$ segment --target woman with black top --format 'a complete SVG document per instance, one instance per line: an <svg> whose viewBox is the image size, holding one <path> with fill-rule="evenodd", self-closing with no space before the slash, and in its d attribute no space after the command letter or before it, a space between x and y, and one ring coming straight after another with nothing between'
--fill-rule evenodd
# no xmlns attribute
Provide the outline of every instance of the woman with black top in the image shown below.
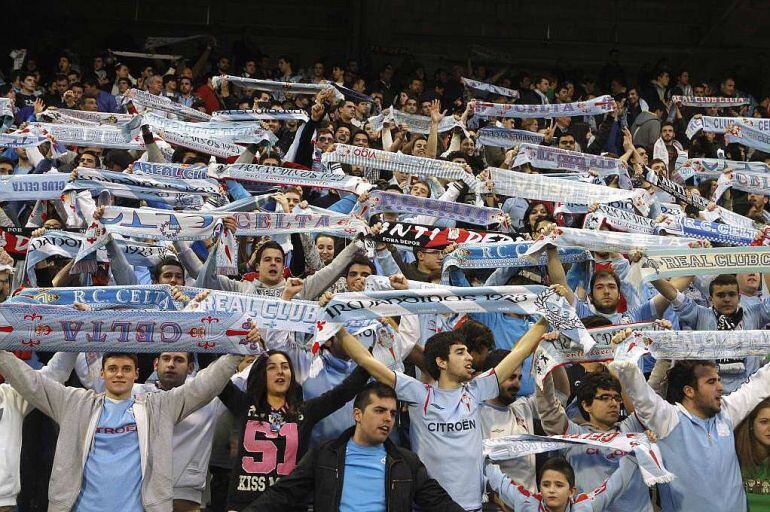
<svg viewBox="0 0 770 512"><path fill-rule="evenodd" d="M270 350L261 356L250 369L245 393L229 382L219 397L236 418L236 422L241 428L238 456L233 465L228 496L228 511L239 511L257 498L280 478L289 474L307 450L312 430L316 423L335 411L354 398L370 378L365 370L358 368L339 385L316 398L303 402L301 388L296 382L290 358L282 351Z"/></svg>

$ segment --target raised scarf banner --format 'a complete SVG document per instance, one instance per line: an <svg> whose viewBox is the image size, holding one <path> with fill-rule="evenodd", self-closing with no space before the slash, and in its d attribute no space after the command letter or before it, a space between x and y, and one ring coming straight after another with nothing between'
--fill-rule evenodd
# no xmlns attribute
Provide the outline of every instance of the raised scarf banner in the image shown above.
<svg viewBox="0 0 770 512"><path fill-rule="evenodd" d="M226 110L216 111L212 113L211 121L218 122L234 122L264 120L279 120L283 121L290 120L296 120L306 122L310 119L307 112L301 109L286 110L280 109L248 109L244 110Z"/></svg>
<svg viewBox="0 0 770 512"><path fill-rule="evenodd" d="M266 141L271 145L275 144L278 140L272 131L262 127L261 122L226 123L222 122L194 123L169 119L150 112L142 115L142 124L147 124L163 137L168 131L179 134L219 140L225 142L251 143L258 144Z"/></svg>
<svg viewBox="0 0 770 512"><path fill-rule="evenodd" d="M536 144L540 144L544 139L544 135L526 130L511 129L492 127L483 127L478 132L478 141L483 145L489 147L495 147L510 148L523 143Z"/></svg>
<svg viewBox="0 0 770 512"><path fill-rule="evenodd" d="M720 175L718 179L718 184L713 196L713 201L718 201L725 191L730 188L759 195L770 196L770 175L749 173L740 171L734 171L730 170Z"/></svg>
<svg viewBox="0 0 770 512"><path fill-rule="evenodd" d="M13 109L12 104L10 98L0 98L0 131L5 131L13 125L14 117Z"/></svg>
<svg viewBox="0 0 770 512"><path fill-rule="evenodd" d="M77 302L87 305L93 310L125 308L170 311L177 311L183 308L174 300L171 293L171 285L135 285L133 286L103 286L52 288L23 288L6 302L11 303L31 303L61 306L71 305Z"/></svg>
<svg viewBox="0 0 770 512"><path fill-rule="evenodd" d="M466 78L461 76L462 83L469 88L493 93L497 95L509 97L517 100L520 96L517 90L512 89Z"/></svg>
<svg viewBox="0 0 770 512"><path fill-rule="evenodd" d="M526 143L521 145L512 165L514 168L528 162L535 167L545 169L561 169L570 171L587 172L591 170L600 171L611 171L625 177L630 189L630 182L627 171L627 166L621 159L600 156L562 149L554 147Z"/></svg>
<svg viewBox="0 0 770 512"><path fill-rule="evenodd" d="M673 481L676 476L668 471L662 464L662 456L657 445L651 442L645 433L622 433L614 431L549 436L542 436L523 434L483 440L483 451L492 461L500 461L534 454L567 449L579 446L592 446L616 453L634 454L643 479L646 485L651 486L658 483L665 483Z"/></svg>
<svg viewBox="0 0 770 512"><path fill-rule="evenodd" d="M737 106L746 105L750 103L750 98L711 97L703 97L689 96L673 95L671 99L674 103L678 103L684 106L692 107L709 108L715 107L718 108L727 108Z"/></svg>
<svg viewBox="0 0 770 512"><path fill-rule="evenodd" d="M219 195L219 189L216 183L206 180L175 180L152 176L138 175L109 171L104 171L80 167L77 170L77 178L67 186L67 190L89 190L96 194L105 189L117 197L144 200L154 200L181 207L195 207L203 204L205 195Z"/></svg>
<svg viewBox="0 0 770 512"><path fill-rule="evenodd" d="M32 133L36 130L42 130L42 134L49 134L59 143L66 145L87 146L105 148L135 150L143 151L145 147L140 135L132 136L124 130L116 127L93 125L71 125L48 123L32 123L26 133Z"/></svg>
<svg viewBox="0 0 770 512"><path fill-rule="evenodd" d="M725 141L728 143L737 143L766 153L770 152L770 119L751 119L746 122L736 121L730 125L728 129L725 133Z"/></svg>
<svg viewBox="0 0 770 512"><path fill-rule="evenodd" d="M486 226L492 224L508 225L507 215L501 209L477 206L454 202L425 198L403 194L376 190L371 193L360 214L367 217L377 213L390 212L420 215L430 215L438 218L451 219L472 224Z"/></svg>
<svg viewBox="0 0 770 512"><path fill-rule="evenodd" d="M323 90L332 89L335 95L335 99L339 101L344 99L344 96L335 88L330 84L321 84L282 82L267 80L240 77L229 75L224 76L229 83L236 85L245 89L267 91L273 93L314 95ZM212 78L212 84L214 88L218 88L223 77L216 76Z"/></svg>
<svg viewBox="0 0 770 512"><path fill-rule="evenodd" d="M244 148L228 141L176 131L164 130L162 139L170 144L178 145L192 150L222 158L232 158L240 156L243 152Z"/></svg>
<svg viewBox="0 0 770 512"><path fill-rule="evenodd" d="M235 212L231 214L235 219L237 228L235 234L239 236L256 236L299 233L326 233L338 236L352 237L359 233L366 233L368 226L363 220L346 215L318 213L277 213L255 212Z"/></svg>
<svg viewBox="0 0 770 512"><path fill-rule="evenodd" d="M713 222L685 217L667 217L656 225L656 233L666 233L719 243L735 246L750 246L755 240L759 232L755 229Z"/></svg>
<svg viewBox="0 0 770 512"><path fill-rule="evenodd" d="M177 164L167 163L155 163L136 161L132 163L132 173L139 175L153 176L173 180L206 180L208 177L208 168L203 165Z"/></svg>
<svg viewBox="0 0 770 512"><path fill-rule="evenodd" d="M556 340L542 340L538 346L533 357L533 370L536 383L541 390L545 379L554 369L564 366L585 363L605 362L614 360L614 347L611 342L613 336L618 332L629 328L637 330L651 329L656 325L652 322L644 323L625 324L589 329L588 332L596 343L588 353L579 348L574 347L570 339L560 334Z"/></svg>
<svg viewBox="0 0 770 512"><path fill-rule="evenodd" d="M467 172L461 164L442 160L421 157L343 144L336 144L334 151L324 153L321 158L324 163L333 162L395 172L425 176L431 176L442 179L461 180L470 186L478 182L476 178Z"/></svg>
<svg viewBox="0 0 770 512"><path fill-rule="evenodd" d="M399 222L382 222L380 233L375 236L375 241L409 247L436 248L441 249L453 243L486 243L513 242L513 238L509 235L504 233L479 231L462 228L446 228Z"/></svg>
<svg viewBox="0 0 770 512"><path fill-rule="evenodd" d="M734 330L700 331L680 330L682 331L663 330L659 331L635 330L631 335L618 345L613 358L618 361L628 360L636 361L645 354L651 354L657 359L680 360L715 360L754 356L765 357L770 351L770 330Z"/></svg>
<svg viewBox="0 0 770 512"><path fill-rule="evenodd" d="M462 244L454 251L445 257L443 264L444 273L453 266L462 269L515 268L523 267L544 266L547 262L546 254L542 254L539 258L527 254L534 242L506 242L508 243ZM573 247L569 248L558 247L559 260L563 263L578 263L593 260L590 252L584 249Z"/></svg>
<svg viewBox="0 0 770 512"><path fill-rule="evenodd" d="M379 291L350 292L335 295L320 312L317 341L326 340L334 334L342 323L351 320L376 320L381 317L423 314L443 314L497 312L506 312L527 315L535 314L545 317L553 329L557 330L588 351L595 343L567 301L553 290L543 286L502 286L498 287L456 287Z"/></svg>
<svg viewBox="0 0 770 512"><path fill-rule="evenodd" d="M749 228L753 227L753 221L750 219L719 206L712 212L708 211L710 201L697 194L688 194L685 188L681 185L663 176L659 176L652 169L647 169L646 181L658 188L668 193L678 200L690 205L696 208L700 211L705 211L711 215L721 218L724 222L731 225Z"/></svg>
<svg viewBox="0 0 770 512"><path fill-rule="evenodd" d="M647 260L642 269L643 278L647 281L670 277L700 275L749 273L754 272L765 273L770 267L770 247L728 247L727 248L667 249L653 249L646 251Z"/></svg>
<svg viewBox="0 0 770 512"><path fill-rule="evenodd" d="M0 133L0 147L5 148L25 148L36 147L49 139L42 136L29 133L12 133L4 134Z"/></svg>
<svg viewBox="0 0 770 512"><path fill-rule="evenodd" d="M430 117L416 114L411 114L397 110L391 107L387 111L375 116L370 117L368 120L371 124L374 131L381 131L385 121L394 121L398 127L405 123L409 132L425 135L429 134L431 129L432 121ZM438 125L437 129L438 133L442 133L451 130L456 127L464 128L460 122L450 115L442 118Z"/></svg>
<svg viewBox="0 0 770 512"><path fill-rule="evenodd" d="M116 56L125 57L139 58L149 60L162 60L179 61L184 57L182 55L170 54L162 54L142 52L124 51L112 50L108 50L109 53Z"/></svg>
<svg viewBox="0 0 770 512"><path fill-rule="evenodd" d="M371 185L359 177L327 172L318 172L310 170L253 164L231 164L229 165L218 165L210 167L208 176L218 179L232 179L239 181L266 183L284 186L304 186L342 190L360 195L370 189Z"/></svg>
<svg viewBox="0 0 770 512"><path fill-rule="evenodd" d="M582 204L605 203L629 199L641 194L637 191L617 189L605 186L566 180L534 174L512 171L496 168L490 168L490 177L494 184L494 190L498 193L506 196L545 201Z"/></svg>
<svg viewBox="0 0 770 512"><path fill-rule="evenodd" d="M156 49L157 47L168 46L190 41L209 38L210 36L203 34L199 34L197 35L182 37L169 37L165 36L151 37L147 37L144 44L144 48L148 50Z"/></svg>
<svg viewBox="0 0 770 512"><path fill-rule="evenodd" d="M653 219L641 216L627 210L613 207L602 203L595 211L587 214L584 220L583 229L598 230L605 225L616 231L620 231L630 233L636 233L650 235L655 234L656 225Z"/></svg>
<svg viewBox="0 0 770 512"><path fill-rule="evenodd" d="M688 248L698 240L678 237L659 236L636 233L627 233L607 231L599 231L561 227L556 227L551 234L535 242L527 252L527 256L536 254L549 245L560 247L581 247L592 251L625 253L667 247Z"/></svg>
<svg viewBox="0 0 770 512"><path fill-rule="evenodd" d="M156 110L172 114L184 119L199 121L207 121L212 117L208 114L175 102L163 96L157 96L145 91L131 88L125 95L123 99L124 104L130 101L147 109Z"/></svg>
<svg viewBox="0 0 770 512"><path fill-rule="evenodd" d="M58 109L54 110L46 110L39 115L49 119L54 123L65 122L63 123L73 122L73 124L81 124L76 121L81 121L89 124L102 125L123 125L129 123L134 116L130 114L85 111L66 109Z"/></svg>
<svg viewBox="0 0 770 512"><path fill-rule="evenodd" d="M19 305L4 303L0 305L0 348L7 350L25 350L59 352L114 352L155 353L167 351L182 352L248 354L262 351L259 347L246 341L245 337L249 330L249 317L239 313L223 313L168 311L122 310L119 315L112 311L78 311L67 307L23 304Z"/></svg>
<svg viewBox="0 0 770 512"><path fill-rule="evenodd" d="M0 201L32 201L41 200L60 199L70 179L70 175L65 173L53 172L42 174L28 174L0 176Z"/></svg>
<svg viewBox="0 0 770 512"><path fill-rule="evenodd" d="M691 119L686 129L686 136L691 139L699 131L714 133L725 133L729 131L730 127L739 122L744 124L753 126L762 131L770 131L770 119L760 119L740 117L725 117L703 116L696 116Z"/></svg>
<svg viewBox="0 0 770 512"><path fill-rule="evenodd" d="M66 258L73 259L77 257L83 245L88 244L86 240L87 234L50 230L40 237L32 238L27 246L26 273L32 286L36 286L35 264L51 256L62 256ZM122 251L131 265L152 268L164 257L169 254L166 246L150 244L128 240L116 240L117 245ZM109 261L106 251L97 246L96 261L105 262Z"/></svg>
<svg viewBox="0 0 770 512"><path fill-rule="evenodd" d="M698 158L688 159L686 155L681 154L677 157L675 168L682 181L686 180L695 175L706 177L718 177L725 171L729 169L737 171L755 173L770 173L770 167L763 162L751 162L724 160L722 159Z"/></svg>
<svg viewBox="0 0 770 512"><path fill-rule="evenodd" d="M598 115L613 111L613 100L611 96L605 95L590 100L571 103L555 104L538 104L534 105L518 104L500 104L476 101L474 113L481 117L543 118L560 117L578 117Z"/></svg>

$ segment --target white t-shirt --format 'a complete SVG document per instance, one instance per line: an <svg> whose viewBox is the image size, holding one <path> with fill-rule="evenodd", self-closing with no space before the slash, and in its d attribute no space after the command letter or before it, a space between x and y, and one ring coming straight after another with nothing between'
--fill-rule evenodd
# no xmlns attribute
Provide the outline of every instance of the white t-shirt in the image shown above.
<svg viewBox="0 0 770 512"><path fill-rule="evenodd" d="M482 403L480 409L479 416L481 420L483 439L495 439L511 435L522 434L534 434L533 420L535 408L534 395L520 398L506 407L501 407L488 403ZM535 473L536 469L536 459L535 454L499 462L499 467L511 480L533 492L537 492Z"/></svg>
<svg viewBox="0 0 770 512"><path fill-rule="evenodd" d="M408 403L411 423L411 439L413 448L426 467L430 476L438 481L456 503L468 510L481 509L484 490L482 440L482 427L478 409L482 402L497 397L499 392L498 381L493 369L452 390L441 389L420 382L404 374L396 372L396 392L399 399Z"/></svg>

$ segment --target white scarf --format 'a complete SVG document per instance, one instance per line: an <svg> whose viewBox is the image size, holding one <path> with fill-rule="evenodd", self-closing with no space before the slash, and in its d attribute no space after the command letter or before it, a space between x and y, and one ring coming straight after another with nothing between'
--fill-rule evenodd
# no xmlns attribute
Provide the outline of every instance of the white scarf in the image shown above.
<svg viewBox="0 0 770 512"><path fill-rule="evenodd" d="M301 169L251 164L212 165L209 169L209 176L219 179L233 179L237 181L268 183L279 185L305 186L341 190L360 194L370 189L373 186L361 178L342 174L310 171Z"/></svg>
<svg viewBox="0 0 770 512"><path fill-rule="evenodd" d="M523 104L500 104L476 101L475 114L482 117L540 118L563 117L579 117L602 114L613 111L613 100L611 96L605 95L591 100L571 103L527 105Z"/></svg>

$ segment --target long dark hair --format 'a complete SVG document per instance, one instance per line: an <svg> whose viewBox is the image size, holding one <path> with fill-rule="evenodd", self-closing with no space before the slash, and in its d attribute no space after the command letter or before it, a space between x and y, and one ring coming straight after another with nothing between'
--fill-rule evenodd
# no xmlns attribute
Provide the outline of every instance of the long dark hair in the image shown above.
<svg viewBox="0 0 770 512"><path fill-rule="evenodd" d="M269 358L273 355L282 355L287 360L291 374L289 388L286 394L286 408L290 413L296 413L302 402L301 387L296 383L294 368L289 355L285 352L277 350L269 350L260 356L253 364L249 373L247 381L246 392L252 404L256 406L259 410L271 410L267 400L267 386L266 371Z"/></svg>

